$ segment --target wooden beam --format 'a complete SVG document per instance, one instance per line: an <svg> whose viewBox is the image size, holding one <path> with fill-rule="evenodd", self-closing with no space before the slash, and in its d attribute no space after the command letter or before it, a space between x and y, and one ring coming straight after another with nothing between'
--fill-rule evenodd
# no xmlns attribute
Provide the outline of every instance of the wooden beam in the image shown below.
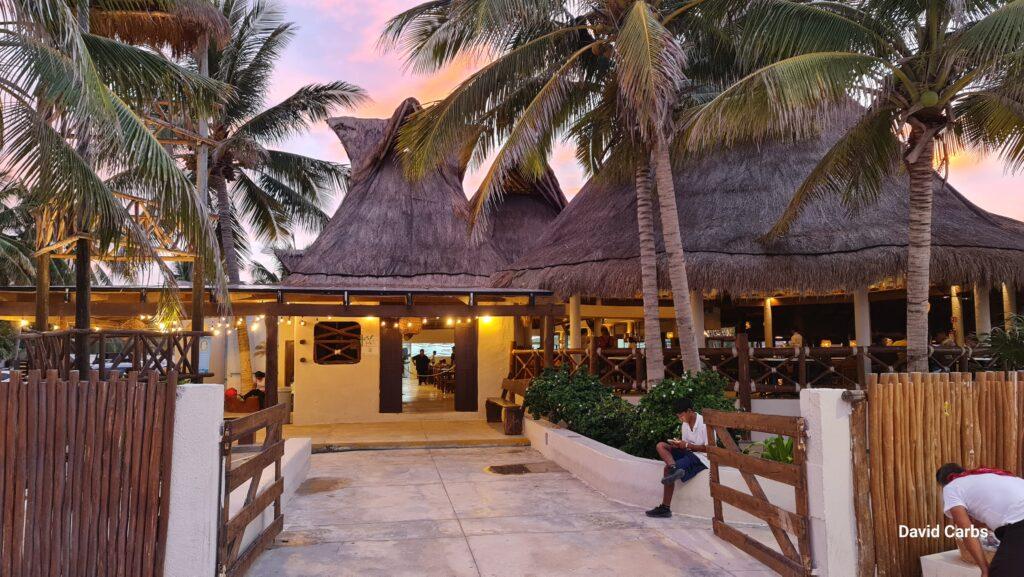
<svg viewBox="0 0 1024 577"><path fill-rule="evenodd" d="M542 329L541 333L542 339L543 359L544 367L549 368L553 366L554 334L554 329L552 316L548 314L542 317Z"/></svg>

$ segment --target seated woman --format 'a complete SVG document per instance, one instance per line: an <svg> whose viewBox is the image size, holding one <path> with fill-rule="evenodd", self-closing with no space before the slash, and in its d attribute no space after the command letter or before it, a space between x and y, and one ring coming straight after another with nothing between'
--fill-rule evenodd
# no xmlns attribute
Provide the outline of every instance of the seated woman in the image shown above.
<svg viewBox="0 0 1024 577"><path fill-rule="evenodd" d="M658 443L656 450L666 465L664 470L665 475L661 482L664 486L662 504L646 512L647 517L668 518L673 515L670 508L676 481L687 482L709 466L707 455L707 430L701 415L694 410L692 402L689 398L682 398L674 401L673 408L681 425L680 438Z"/></svg>

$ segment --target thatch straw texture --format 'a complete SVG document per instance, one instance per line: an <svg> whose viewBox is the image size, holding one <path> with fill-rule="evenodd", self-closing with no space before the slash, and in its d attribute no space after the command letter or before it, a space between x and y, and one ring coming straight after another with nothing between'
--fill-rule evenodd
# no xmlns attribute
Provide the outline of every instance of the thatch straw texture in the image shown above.
<svg viewBox="0 0 1024 577"><path fill-rule="evenodd" d="M706 291L717 289L735 295L797 293L813 294L849 290L882 281L900 281L904 275L907 246L908 203L905 176L891 179L878 201L853 210L834 198L820 199L808 207L786 236L768 245L759 240L777 220L797 188L838 135L801 143L736 149L709 157L677 171L675 182L691 286ZM493 277L495 286L542 288L561 294L633 297L640 291L637 223L634 186L590 181L543 234L532 251ZM1009 282L1024 284L1024 224L983 211L936 177L933 222L932 283ZM664 249L659 238L659 283L668 287Z"/></svg>
<svg viewBox="0 0 1024 577"><path fill-rule="evenodd" d="M533 249L542 232L568 204L556 177L550 167L545 167L545 172L538 178L521 171L514 173L507 178L500 198L494 198L484 206L482 218L478 219L479 233L492 240L492 244L507 263L513 262ZM480 190L470 201L471 207L480 202Z"/></svg>
<svg viewBox="0 0 1024 577"><path fill-rule="evenodd" d="M90 12L90 31L94 34L117 39L128 44L151 46L157 48L169 47L176 56L188 54L197 47L202 36L207 33L214 44L222 44L230 38L230 24L222 13L209 0L173 0L173 2L153 0L147 4L140 1L136 10L115 10L93 7Z"/></svg>
<svg viewBox="0 0 1024 577"><path fill-rule="evenodd" d="M394 142L402 120L420 108L418 102L408 98L389 119L332 118L327 121L344 145L353 167L348 193L332 218L318 238L305 251L278 253L289 274L283 284L297 286L326 286L370 288L471 288L489 286L488 276L506 263L487 238L473 238L465 218L469 208L462 186L464 166L456 153L447 162L415 182L407 180L394 150Z"/></svg>

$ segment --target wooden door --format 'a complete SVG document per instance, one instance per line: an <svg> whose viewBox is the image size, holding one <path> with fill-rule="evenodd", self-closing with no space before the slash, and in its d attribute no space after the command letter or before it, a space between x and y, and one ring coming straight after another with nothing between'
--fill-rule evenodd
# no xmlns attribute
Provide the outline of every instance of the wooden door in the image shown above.
<svg viewBox="0 0 1024 577"><path fill-rule="evenodd" d="M395 327L396 319L381 319L380 320L380 353L379 412L384 413L402 413L402 394L403 358L402 351L403 337L400 329Z"/></svg>
<svg viewBox="0 0 1024 577"><path fill-rule="evenodd" d="M295 340L286 340L285 342L284 375L285 378L284 383L285 386L290 386L294 381L295 351Z"/></svg>
<svg viewBox="0 0 1024 577"><path fill-rule="evenodd" d="M470 323L455 327L455 348L454 352L455 372L455 411L461 411L474 412L478 410L478 333L476 323Z"/></svg>

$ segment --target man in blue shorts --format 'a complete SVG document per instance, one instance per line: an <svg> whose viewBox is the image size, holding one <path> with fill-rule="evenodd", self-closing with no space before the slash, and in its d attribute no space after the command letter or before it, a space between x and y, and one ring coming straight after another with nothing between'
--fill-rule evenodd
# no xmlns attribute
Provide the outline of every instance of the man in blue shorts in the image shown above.
<svg viewBox="0 0 1024 577"><path fill-rule="evenodd" d="M694 410L692 402L688 397L674 401L673 408L681 424L680 438L658 443L656 449L660 457L666 464L662 481L664 487L662 504L646 512L647 516L658 518L668 518L672 516L670 507L676 481L686 482L708 467L707 448L707 432L702 416Z"/></svg>

